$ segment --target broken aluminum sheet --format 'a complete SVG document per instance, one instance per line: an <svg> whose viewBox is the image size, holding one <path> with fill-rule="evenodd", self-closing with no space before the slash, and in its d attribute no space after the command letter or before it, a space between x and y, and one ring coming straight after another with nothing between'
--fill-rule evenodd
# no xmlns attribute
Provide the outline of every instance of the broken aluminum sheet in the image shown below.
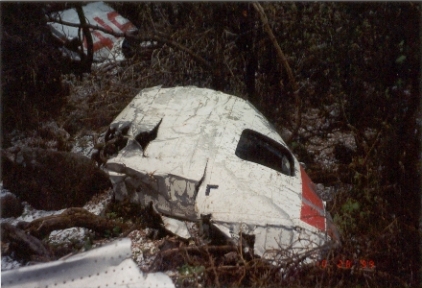
<svg viewBox="0 0 422 288"><path fill-rule="evenodd" d="M112 32L123 33L128 33L138 30L131 22L120 15L108 5L103 2L94 2L83 6L83 10L87 23L96 26L106 29ZM106 60L113 60L120 61L125 59L122 50L123 38L118 38L110 34L105 33L99 30L91 30L93 41L94 62L102 62ZM49 22L50 29L55 37L64 43L73 39L79 39L81 32L79 28L65 25L53 22ZM81 24L78 15L75 9L69 9L56 13L52 13L51 18L77 24ZM80 60L77 53L64 48L64 51L73 59ZM87 52L87 43L85 38L83 42L85 55Z"/></svg>
<svg viewBox="0 0 422 288"><path fill-rule="evenodd" d="M316 194L314 185L275 129L249 102L237 97L208 89L193 87L166 88L154 87L141 91L111 124L106 141L124 140L118 148L118 154L108 160L103 168L109 173L117 200L128 199L145 207L151 204L156 213L161 214L166 229L184 238L189 238L191 228L186 223L197 223L200 228L210 226L236 242L242 233L255 236L254 252L258 255L271 258L275 257L273 253L281 248L298 253L309 252L330 240L329 233L333 226L325 209L325 204Z"/></svg>
<svg viewBox="0 0 422 288"><path fill-rule="evenodd" d="M150 287L159 287L166 288L175 287L173 283L169 277L163 273L153 273L147 274L140 271L136 264L131 258L131 242L129 238L124 238L112 243L70 257L66 259L5 271L1 273L2 287L36 288L53 287L73 287L78 288L83 287L87 288L108 287L123 287L127 288Z"/></svg>

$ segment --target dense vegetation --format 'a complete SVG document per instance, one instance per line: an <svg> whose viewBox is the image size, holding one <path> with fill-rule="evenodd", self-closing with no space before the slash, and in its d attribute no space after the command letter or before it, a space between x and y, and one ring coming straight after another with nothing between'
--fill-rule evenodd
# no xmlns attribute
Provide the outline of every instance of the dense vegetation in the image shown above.
<svg viewBox="0 0 422 288"><path fill-rule="evenodd" d="M342 234L342 247L331 256L333 263L339 259L371 259L377 266L376 273L366 274L336 268L299 271L295 278L262 277L262 274L279 275L269 267L251 262L242 268L251 275L246 278L233 272L231 278L224 274L222 285L276 285L282 282L289 285L350 287L355 286L385 287L400 286L418 286L420 282L420 171L420 63L420 36L421 6L415 3L262 3L268 26L254 3L136 3L126 2L109 4L139 28L139 37L131 38L131 58L125 61L114 80L105 75L100 81L112 95L155 85L192 85L211 88L248 99L283 133L287 132L289 143L298 157L310 167L310 175L321 175L318 182L338 188L335 199L327 204ZM65 73L81 73L62 58L49 34L42 8L52 9L48 4L2 4L2 138L7 147L8 134L15 128L24 129L57 114L64 102L65 89L61 80ZM353 135L355 146L347 149L337 144L339 164L327 168L317 162L307 150L316 137L324 141L335 130ZM301 119L312 109L317 109L319 118L328 124L318 127L306 127ZM270 29L287 61L286 66L269 34ZM118 113L116 109L101 122L103 126ZM217 277L209 276L204 284L215 286ZM138 45L140 40L153 40L150 46ZM65 8L72 5L63 3L53 9ZM193 263L185 263L186 267L194 267ZM294 78L289 77L289 68Z"/></svg>

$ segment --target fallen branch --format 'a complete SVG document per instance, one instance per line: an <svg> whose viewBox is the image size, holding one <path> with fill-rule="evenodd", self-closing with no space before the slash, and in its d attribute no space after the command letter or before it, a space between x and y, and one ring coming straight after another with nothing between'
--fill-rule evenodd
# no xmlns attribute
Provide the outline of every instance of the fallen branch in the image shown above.
<svg viewBox="0 0 422 288"><path fill-rule="evenodd" d="M11 250L15 251L23 257L33 260L45 262L49 261L53 258L50 252L42 242L42 241L35 237L26 233L25 231L10 224L5 222L1 224L1 241L9 244ZM6 254L9 252L2 249L2 254Z"/></svg>
<svg viewBox="0 0 422 288"><path fill-rule="evenodd" d="M126 33L122 33L111 31L98 25L94 25L86 23L85 24L75 23L70 22L59 19L54 18L50 16L48 18L48 22L52 22L60 24L71 27L80 28L87 28L104 32L105 33L112 35L116 37L130 37L130 34L125 32Z"/></svg>
<svg viewBox="0 0 422 288"><path fill-rule="evenodd" d="M120 231L124 231L130 228L128 225L101 217L89 212L83 208L74 207L66 209L62 214L44 217L37 219L26 225L25 225L24 229L32 235L38 238L45 237L55 230L60 230L75 227L81 227L90 229L95 231L95 232L104 234L108 232L111 232L117 228Z"/></svg>
<svg viewBox="0 0 422 288"><path fill-rule="evenodd" d="M81 49L82 51L80 53L83 65L87 72L91 72L91 67L93 60L93 41L92 36L89 30L86 26L86 20L82 7L81 3L75 3L75 8L82 26L84 26L82 30L87 42L87 53L86 58L81 45Z"/></svg>
<svg viewBox="0 0 422 288"><path fill-rule="evenodd" d="M301 125L301 100L298 93L299 89L298 85L294 78L292 70L283 52L280 47L274 34L268 22L269 22L264 10L261 5L257 2L253 3L254 8L258 13L265 30L277 53L277 57L281 66L284 67L287 73L292 90L295 98L296 114L296 123L295 127L292 132L292 133L286 142L289 143L296 137L299 129Z"/></svg>

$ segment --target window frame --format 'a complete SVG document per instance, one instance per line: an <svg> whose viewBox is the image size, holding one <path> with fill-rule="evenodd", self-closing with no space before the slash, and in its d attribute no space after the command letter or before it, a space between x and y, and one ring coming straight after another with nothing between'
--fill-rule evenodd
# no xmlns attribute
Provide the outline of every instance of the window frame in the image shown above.
<svg viewBox="0 0 422 288"><path fill-rule="evenodd" d="M262 134L251 129L246 129L242 131L242 132L236 147L235 154L238 157L243 160L255 163L266 167L276 171L284 175L294 177L295 175L294 159L291 153L288 148L276 141ZM290 169L289 173L284 172L282 166L283 156L285 156L290 164ZM258 151L262 151L266 152L266 159L260 162L259 156L255 154ZM281 161L275 162L271 161L269 156L275 156ZM251 143L255 143L259 145L253 145L253 149L247 149L252 147ZM261 150L262 148L266 148L266 150Z"/></svg>

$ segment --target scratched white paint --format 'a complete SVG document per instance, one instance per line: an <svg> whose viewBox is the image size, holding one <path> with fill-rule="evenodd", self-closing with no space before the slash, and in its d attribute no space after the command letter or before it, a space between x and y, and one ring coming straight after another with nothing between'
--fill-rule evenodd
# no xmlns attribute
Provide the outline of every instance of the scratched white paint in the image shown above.
<svg viewBox="0 0 422 288"><path fill-rule="evenodd" d="M136 30L136 28L131 22L120 15L113 9L103 2L94 2L85 5L82 7L87 23L96 26L98 26L109 31L117 33L125 33ZM113 60L117 61L124 60L125 58L121 50L123 39L101 31L99 30L91 30L91 34L93 39L94 61L97 62L102 62L106 60ZM70 41L75 38L79 38L79 34L81 33L77 27L73 27L54 22L49 22L50 29L55 37L64 42L66 41ZM51 18L75 24L80 24L79 18L75 9L69 9L62 11L51 14ZM73 58L78 60L79 56L75 52L65 49L63 50ZM87 52L86 40L84 43L84 51Z"/></svg>
<svg viewBox="0 0 422 288"><path fill-rule="evenodd" d="M239 238L239 233L255 235L255 244L254 251L257 255L266 256L275 249L288 248L300 253L308 251L323 244L328 240L326 233L303 221L303 204L306 199L302 199L302 181L300 165L297 159L292 155L294 176L289 176L262 165L241 159L234 154L243 130L250 129L270 138L289 150L280 136L262 114L247 101L237 97L208 89L193 87L182 87L168 88L154 87L141 91L133 100L116 118L112 124L129 121L133 124L127 136L132 139L141 131L151 131L161 121L156 138L149 143L145 151L133 150L133 145L122 149L117 156L108 160L105 167L112 177L116 195L123 199L126 190L141 194L139 203L145 206L152 202L155 210L165 216L166 228L179 236L186 237L187 233L182 221L168 221L172 216L192 221L200 221L203 215L211 215L210 223L229 238L235 241ZM142 183L128 188L124 179L133 173L137 174ZM163 184L152 185L151 179ZM148 191L142 184L152 189ZM116 177L118 171L120 176Z"/></svg>

